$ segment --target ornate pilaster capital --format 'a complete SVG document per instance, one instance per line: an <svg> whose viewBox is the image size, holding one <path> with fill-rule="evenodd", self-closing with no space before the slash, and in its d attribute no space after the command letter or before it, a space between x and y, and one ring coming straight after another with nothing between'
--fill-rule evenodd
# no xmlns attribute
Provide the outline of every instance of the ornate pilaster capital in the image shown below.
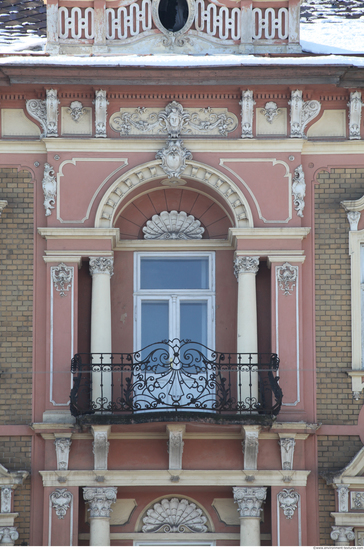
<svg viewBox="0 0 364 550"><path fill-rule="evenodd" d="M289 262L285 262L282 266L278 266L276 271L277 279L280 289L283 291L284 295L290 295L293 291L296 284L298 273L298 266L292 266Z"/></svg>
<svg viewBox="0 0 364 550"><path fill-rule="evenodd" d="M14 543L19 537L19 535L16 527L1 527L0 530L0 544L5 546L6 545L11 546L9 545L14 545Z"/></svg>
<svg viewBox="0 0 364 550"><path fill-rule="evenodd" d="M347 214L347 218L349 222L350 227L350 231L357 231L358 229L358 224L361 216L361 212L359 211L348 211Z"/></svg>
<svg viewBox="0 0 364 550"><path fill-rule="evenodd" d="M2 486L1 489L1 503L0 512L3 513L10 513L11 511L11 504L12 488L8 486Z"/></svg>
<svg viewBox="0 0 364 550"><path fill-rule="evenodd" d="M57 266L51 268L51 273L52 279L55 289L55 290L59 292L61 297L67 297L67 291L69 291L72 285L73 277L73 271L74 273L73 267L69 267L62 262Z"/></svg>
<svg viewBox="0 0 364 550"><path fill-rule="evenodd" d="M339 512L348 512L349 510L349 505L348 501L349 497L349 485L339 484L337 486L338 502L338 506Z"/></svg>
<svg viewBox="0 0 364 550"><path fill-rule="evenodd" d="M355 539L355 535L353 531L353 527L349 526L332 526L332 531L330 535L331 539L335 541L337 544L342 543L339 545L348 545L349 542Z"/></svg>
<svg viewBox="0 0 364 550"><path fill-rule="evenodd" d="M46 212L45 215L50 217L51 213L51 210L54 209L56 198L57 185L56 181L55 172L54 168L48 163L44 163L44 174L42 182L42 186L44 195L44 200L43 204Z"/></svg>
<svg viewBox="0 0 364 550"><path fill-rule="evenodd" d="M169 438L167 445L169 456L169 470L182 470L182 456L184 444L183 437L185 429L185 426L180 426L178 427L167 425L167 431Z"/></svg>
<svg viewBox="0 0 364 550"><path fill-rule="evenodd" d="M295 209L299 217L303 217L303 211L305 206L305 202L304 200L306 192L306 186L304 173L302 165L299 165L294 171L292 186L292 192Z"/></svg>
<svg viewBox="0 0 364 550"><path fill-rule="evenodd" d="M290 438L286 437L280 437L278 442L280 446L281 450L281 454L282 470L293 470L293 461L294 453L295 441L294 437Z"/></svg>
<svg viewBox="0 0 364 550"><path fill-rule="evenodd" d="M57 470L68 470L69 455L70 449L72 443L71 438L58 438L56 437L54 441L55 446L56 450L57 466Z"/></svg>
<svg viewBox="0 0 364 550"><path fill-rule="evenodd" d="M259 446L259 440L260 426L243 426L242 430L244 437L242 444L244 456L244 470L257 470L257 462Z"/></svg>
<svg viewBox="0 0 364 550"><path fill-rule="evenodd" d="M242 98L239 103L241 107L242 131L242 138L253 138L253 122L254 108L255 102L253 98L253 91L249 90L242 91Z"/></svg>
<svg viewBox="0 0 364 550"><path fill-rule="evenodd" d="M109 518L111 511L111 505L116 502L117 488L115 487L84 487L83 490L83 494L84 500L88 503L89 507L88 509L90 513L90 518Z"/></svg>
<svg viewBox="0 0 364 550"><path fill-rule="evenodd" d="M94 258L90 258L89 265L90 272L91 276L99 274L109 274L111 278L113 274L113 265L114 263L113 258L103 257L96 257Z"/></svg>
<svg viewBox="0 0 364 550"><path fill-rule="evenodd" d="M267 491L267 487L233 487L234 502L238 503L238 509L240 518L250 517L251 518L259 518L262 509L262 505L266 498Z"/></svg>
<svg viewBox="0 0 364 550"><path fill-rule="evenodd" d="M72 493L67 489L57 489L50 494L50 501L52 505L55 510L56 514L59 519L64 519L68 509L72 501Z"/></svg>
<svg viewBox="0 0 364 550"><path fill-rule="evenodd" d="M237 279L238 279L240 273L252 273L257 274L259 267L259 257L249 257L237 256L234 260L234 273Z"/></svg>
<svg viewBox="0 0 364 550"><path fill-rule="evenodd" d="M287 519L292 519L292 518L297 507L299 502L299 494L293 489L283 489L277 496L279 504L282 509L284 514Z"/></svg>

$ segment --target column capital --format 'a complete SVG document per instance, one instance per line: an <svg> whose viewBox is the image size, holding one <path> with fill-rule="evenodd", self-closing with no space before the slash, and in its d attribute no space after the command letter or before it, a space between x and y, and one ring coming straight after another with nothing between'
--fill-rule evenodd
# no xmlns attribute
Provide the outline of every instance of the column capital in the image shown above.
<svg viewBox="0 0 364 550"><path fill-rule="evenodd" d="M113 258L107 257L90 257L89 267L91 276L99 274L109 274L111 278L113 274L113 268L114 262Z"/></svg>
<svg viewBox="0 0 364 550"><path fill-rule="evenodd" d="M236 256L234 260L234 273L237 279L238 279L240 273L250 273L257 274L259 267L259 257L240 256Z"/></svg>
<svg viewBox="0 0 364 550"><path fill-rule="evenodd" d="M93 518L110 518L111 505L116 502L117 488L115 487L83 487L83 494L84 500L88 503L89 507L90 517Z"/></svg>
<svg viewBox="0 0 364 550"><path fill-rule="evenodd" d="M0 530L0 545L12 546L14 543L19 537L19 535L16 527L1 527Z"/></svg>
<svg viewBox="0 0 364 550"><path fill-rule="evenodd" d="M330 535L331 539L334 540L337 545L349 545L349 542L355 539L355 535L353 531L353 527L349 526L332 526L332 531Z"/></svg>
<svg viewBox="0 0 364 550"><path fill-rule="evenodd" d="M262 505L266 498L267 491L267 487L233 487L234 502L238 504L238 507L240 518L259 518L262 509Z"/></svg>

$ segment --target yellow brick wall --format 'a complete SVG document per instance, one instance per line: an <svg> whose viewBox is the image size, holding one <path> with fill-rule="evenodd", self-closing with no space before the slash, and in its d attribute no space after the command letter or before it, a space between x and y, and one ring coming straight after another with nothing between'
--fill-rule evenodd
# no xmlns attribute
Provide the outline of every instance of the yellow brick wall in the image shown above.
<svg viewBox="0 0 364 550"><path fill-rule="evenodd" d="M348 238L349 226L345 212L340 206L340 201L349 199L354 200L360 198L364 192L364 168L336 168L330 172L321 172L317 178L319 185L315 186L315 266L316 288L316 350L317 372L317 406L318 422L325 424L357 425L359 413L363 404L363 395L358 402L353 400L350 379L345 373L351 369L351 284L350 261L348 250ZM345 467L363 446L358 436L319 436L318 441L318 462L319 472L334 471ZM335 511L335 490L327 485L324 479L319 479L320 545L333 545L330 535L334 521L330 514Z"/></svg>
<svg viewBox="0 0 364 550"><path fill-rule="evenodd" d="M18 424L22 425L31 423L32 371L32 333L33 259L33 185L30 174L25 171L19 171L15 168L0 168L0 199L9 201L0 218L0 351L0 425ZM22 437L0 437L0 463L10 470L30 470L31 448L31 437ZM14 491L14 509L19 515L15 522L20 536L16 544L29 544L30 502L30 478Z"/></svg>

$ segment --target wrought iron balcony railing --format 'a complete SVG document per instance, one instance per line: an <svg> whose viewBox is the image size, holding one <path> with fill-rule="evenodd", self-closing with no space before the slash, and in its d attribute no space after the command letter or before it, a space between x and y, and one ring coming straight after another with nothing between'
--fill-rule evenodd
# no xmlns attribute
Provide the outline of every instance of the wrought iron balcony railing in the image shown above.
<svg viewBox="0 0 364 550"><path fill-rule="evenodd" d="M71 413L75 416L112 413L123 417L123 421L141 422L146 413L183 413L181 412L220 415L249 415L256 414L276 416L280 410L282 399L282 391L278 384L279 379L277 375L279 360L276 354L247 354L221 353L214 351L199 343L176 340L156 343L134 353L92 354L76 354L72 361L73 387L71 394Z"/></svg>

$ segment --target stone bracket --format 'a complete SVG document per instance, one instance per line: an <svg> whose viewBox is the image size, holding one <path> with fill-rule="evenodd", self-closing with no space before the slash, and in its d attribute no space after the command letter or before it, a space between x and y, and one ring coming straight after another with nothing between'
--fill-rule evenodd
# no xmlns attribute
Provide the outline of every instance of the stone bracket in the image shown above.
<svg viewBox="0 0 364 550"><path fill-rule="evenodd" d="M279 442L281 452L281 456L282 470L293 470L293 464L295 441L295 434L283 434L279 433L279 439L278 444Z"/></svg>
<svg viewBox="0 0 364 550"><path fill-rule="evenodd" d="M259 426L243 426L242 431L244 438L242 443L244 456L244 470L257 470L257 463L259 443L259 434L261 427Z"/></svg>
<svg viewBox="0 0 364 550"><path fill-rule="evenodd" d="M169 470L182 470L182 456L184 443L183 440L183 436L185 432L185 425L181 424L168 424L166 428L169 439L167 443L169 456Z"/></svg>
<svg viewBox="0 0 364 550"><path fill-rule="evenodd" d="M108 453L110 444L108 441L109 436L111 432L111 426L91 426L91 430L94 437L93 447L94 461L94 470L107 470L108 466Z"/></svg>

